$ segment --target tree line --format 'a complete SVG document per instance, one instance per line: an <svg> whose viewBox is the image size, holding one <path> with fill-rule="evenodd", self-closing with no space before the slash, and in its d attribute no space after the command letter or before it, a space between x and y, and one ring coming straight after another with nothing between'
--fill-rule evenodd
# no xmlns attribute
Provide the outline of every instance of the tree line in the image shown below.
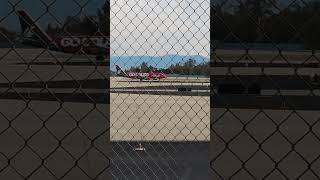
<svg viewBox="0 0 320 180"><path fill-rule="evenodd" d="M103 5L102 7L97 9L97 13L95 15L77 16L76 17L68 16L65 19L62 25L54 25L51 23L48 24L46 28L46 32L53 34L66 32L71 34L88 35L97 35L97 34L109 36L110 33L109 28L110 30L110 25L109 21L110 17L110 12L109 1L106 1Z"/></svg>
<svg viewBox="0 0 320 180"><path fill-rule="evenodd" d="M320 20L320 16L316 14L320 11L320 1L306 1L294 3L289 6L279 4L284 1L270 0L243 0L241 4L233 5L235 4L223 4L223 3L215 5L211 15L212 20L211 23L211 27L214 34L213 38L218 41L240 43L238 42L257 43L296 43L303 44L308 49L320 49L320 25L319 27Z"/></svg>
<svg viewBox="0 0 320 180"><path fill-rule="evenodd" d="M148 65L148 63L147 62L143 62L139 65L130 67L126 72L141 72L145 73L146 72L150 72L151 70L161 72L168 74L190 75L198 75L209 76L210 72L209 66L209 62L198 63L194 60L192 59L188 59L186 62L182 63L176 63L171 65L167 68L158 68L151 66L153 65Z"/></svg>

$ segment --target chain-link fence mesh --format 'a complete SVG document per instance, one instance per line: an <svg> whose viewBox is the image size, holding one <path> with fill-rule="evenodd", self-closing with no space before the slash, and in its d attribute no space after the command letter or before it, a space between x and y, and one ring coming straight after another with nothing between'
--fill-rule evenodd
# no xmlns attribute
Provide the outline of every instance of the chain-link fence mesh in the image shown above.
<svg viewBox="0 0 320 180"><path fill-rule="evenodd" d="M109 86L109 65L105 63L109 61L109 31L107 31L109 22L109 3L104 1L56 0L51 1L47 0L9 0L0 2L1 11L0 24L0 82L1 86L0 103L0 179L6 180L34 179L111 179L109 168L110 166L109 123L109 94L107 90Z"/></svg>
<svg viewBox="0 0 320 180"><path fill-rule="evenodd" d="M111 4L111 69L114 73L111 77L111 141L114 142L112 152L112 176L116 179L191 179L200 178L204 179L208 178L207 143L210 139L209 116L209 52L210 1L206 0L198 0L194 1L186 0L173 1L141 0L117 1L113 0Z"/></svg>
<svg viewBox="0 0 320 180"><path fill-rule="evenodd" d="M319 179L319 150L320 146L319 131L319 55L317 50L319 46L319 15L319 1L292 0L288 1L262 0L229 0L225 1L213 1L211 8L211 39L211 84L212 88L211 103L211 179Z"/></svg>
<svg viewBox="0 0 320 180"><path fill-rule="evenodd" d="M159 1L129 0L125 1L63 0L11 0L0 3L0 90L0 179L206 179L210 169L210 179L319 179L319 78L319 62L317 50L319 46L319 2L310 0L277 1L273 0L230 0L218 1L199 0ZM209 37L209 26L211 26L211 41ZM209 63L209 44L211 48ZM210 153L208 144L210 140Z"/></svg>
<svg viewBox="0 0 320 180"><path fill-rule="evenodd" d="M192 165L198 164L208 169L207 163L199 163L207 158L207 150L205 142L209 140L209 1L113 1L75 0L66 1L58 0L41 0L37 1L17 0L9 0L7 6L9 11L1 17L1 51L2 99L3 107L1 111L3 128L0 135L1 141L1 179L107 179L195 179ZM109 53L109 36L111 40L111 48ZM202 176L206 177L207 173L198 173ZM205 170L199 166L200 172ZM111 87L109 96L109 83Z"/></svg>

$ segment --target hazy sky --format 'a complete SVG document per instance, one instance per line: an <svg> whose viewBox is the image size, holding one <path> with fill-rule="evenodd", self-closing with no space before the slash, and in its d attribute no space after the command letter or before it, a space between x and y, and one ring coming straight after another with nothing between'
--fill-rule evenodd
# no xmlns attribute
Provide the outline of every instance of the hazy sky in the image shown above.
<svg viewBox="0 0 320 180"><path fill-rule="evenodd" d="M110 4L111 8L111 56L130 55L148 55L153 56L170 54L191 55L201 55L209 58L209 44L210 34L209 32L210 20L209 16L210 12L210 0L116 0L111 0ZM83 13L87 15L96 14L97 8L101 7L105 0L42 0L46 5L39 0L24 0L16 7L27 10L32 16L35 19L39 18L42 14L46 12L46 8L52 1L54 4L50 6L50 12L56 17L58 21L62 22L66 16L74 15L80 11L79 5L84 7ZM10 29L20 31L17 15L13 14L0 23L0 26L4 26ZM49 22L55 22L54 18L47 13L36 22L45 28ZM12 7L5 1L0 0L0 17L6 15ZM13 4L19 0L8 0Z"/></svg>
<svg viewBox="0 0 320 180"><path fill-rule="evenodd" d="M66 16L74 16L79 12L81 7L83 7L82 14L79 15L94 15L97 13L97 9L101 7L104 3L104 0L42 0L42 2L39 0L0 0L0 13L1 11L0 17L7 14L12 9L12 5L16 5L16 2L20 2L16 7L16 9L24 9L35 19L41 17L37 22L41 27L46 27L49 22L53 22L57 21L53 18L57 18L58 21L63 22ZM0 26L5 26L9 29L14 30L19 30L20 28L17 15L14 13L7 18L2 22L0 22ZM46 11L46 7L48 7L51 14L47 13L43 16L42 16Z"/></svg>
<svg viewBox="0 0 320 180"><path fill-rule="evenodd" d="M210 12L209 0L129 0L111 0L111 49L112 55L118 56L123 55L148 55L155 56L169 54L192 55L196 55L198 54L209 58L209 45L210 35L209 30L210 24L210 20L209 16Z"/></svg>

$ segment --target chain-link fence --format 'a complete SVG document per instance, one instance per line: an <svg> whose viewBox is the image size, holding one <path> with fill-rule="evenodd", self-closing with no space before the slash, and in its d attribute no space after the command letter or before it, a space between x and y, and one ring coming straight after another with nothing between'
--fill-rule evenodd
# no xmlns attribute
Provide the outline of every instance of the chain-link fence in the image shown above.
<svg viewBox="0 0 320 180"><path fill-rule="evenodd" d="M190 179L207 177L208 163L203 163L207 158L207 144L209 137L209 1L202 0L196 1L113 1L75 0L41 0L37 1L17 0L9 0L7 6L9 11L1 17L1 80L2 86L1 133L1 160L0 179L169 179Z"/></svg>
<svg viewBox="0 0 320 180"><path fill-rule="evenodd" d="M64 1L56 0L52 1L44 0L9 0L0 2L1 9L6 10L1 12L0 23L0 82L1 86L0 117L0 179L7 180L34 179L111 179L110 168L109 104L109 70L109 40L109 3L102 1L82 1L72 0Z"/></svg>
<svg viewBox="0 0 320 180"><path fill-rule="evenodd" d="M112 154L112 175L114 179L207 179L209 168L207 158L208 152L209 130L209 50L210 2L206 0L198 0L194 1L186 0L173 1L141 0L111 1L111 71L114 71L111 79L111 139L113 143Z"/></svg>
<svg viewBox="0 0 320 180"><path fill-rule="evenodd" d="M211 33L211 84L212 88L211 103L211 175L212 179L319 179L319 150L320 146L319 131L319 55L317 50L319 46L319 29L317 25L319 21L319 2L298 0L288 1L262 0L230 0L228 1L213 1L211 8Z"/></svg>
<svg viewBox="0 0 320 180"><path fill-rule="evenodd" d="M78 0L9 0L0 3L0 179L188 179L319 179L320 146L319 117L319 55L317 50L320 46L319 31L320 2L313 0L293 0L289 1L263 0L181 0L177 1L157 0L126 0L122 1Z"/></svg>

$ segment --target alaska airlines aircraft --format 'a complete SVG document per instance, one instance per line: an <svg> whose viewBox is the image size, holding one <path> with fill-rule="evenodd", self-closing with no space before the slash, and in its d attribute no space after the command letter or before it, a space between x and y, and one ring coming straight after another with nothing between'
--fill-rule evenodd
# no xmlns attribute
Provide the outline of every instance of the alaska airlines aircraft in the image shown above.
<svg viewBox="0 0 320 180"><path fill-rule="evenodd" d="M117 75L120 76L129 78L134 79L140 79L140 81L145 80L149 80L153 79L154 80L158 80L163 79L167 77L166 74L165 74L161 72L156 72L152 71L152 70L147 73L137 72L129 72L127 73L121 69L118 65L116 65Z"/></svg>
<svg viewBox="0 0 320 180"><path fill-rule="evenodd" d="M78 54L88 54L93 55L104 54L109 55L109 38L101 33L97 32L94 36L86 34L72 34L68 33L58 34L60 33L54 34L49 34L42 30L27 12L23 10L17 11L22 31L22 43L26 45L43 48L49 49L55 51L59 51L67 53ZM32 35L28 37L28 34Z"/></svg>

